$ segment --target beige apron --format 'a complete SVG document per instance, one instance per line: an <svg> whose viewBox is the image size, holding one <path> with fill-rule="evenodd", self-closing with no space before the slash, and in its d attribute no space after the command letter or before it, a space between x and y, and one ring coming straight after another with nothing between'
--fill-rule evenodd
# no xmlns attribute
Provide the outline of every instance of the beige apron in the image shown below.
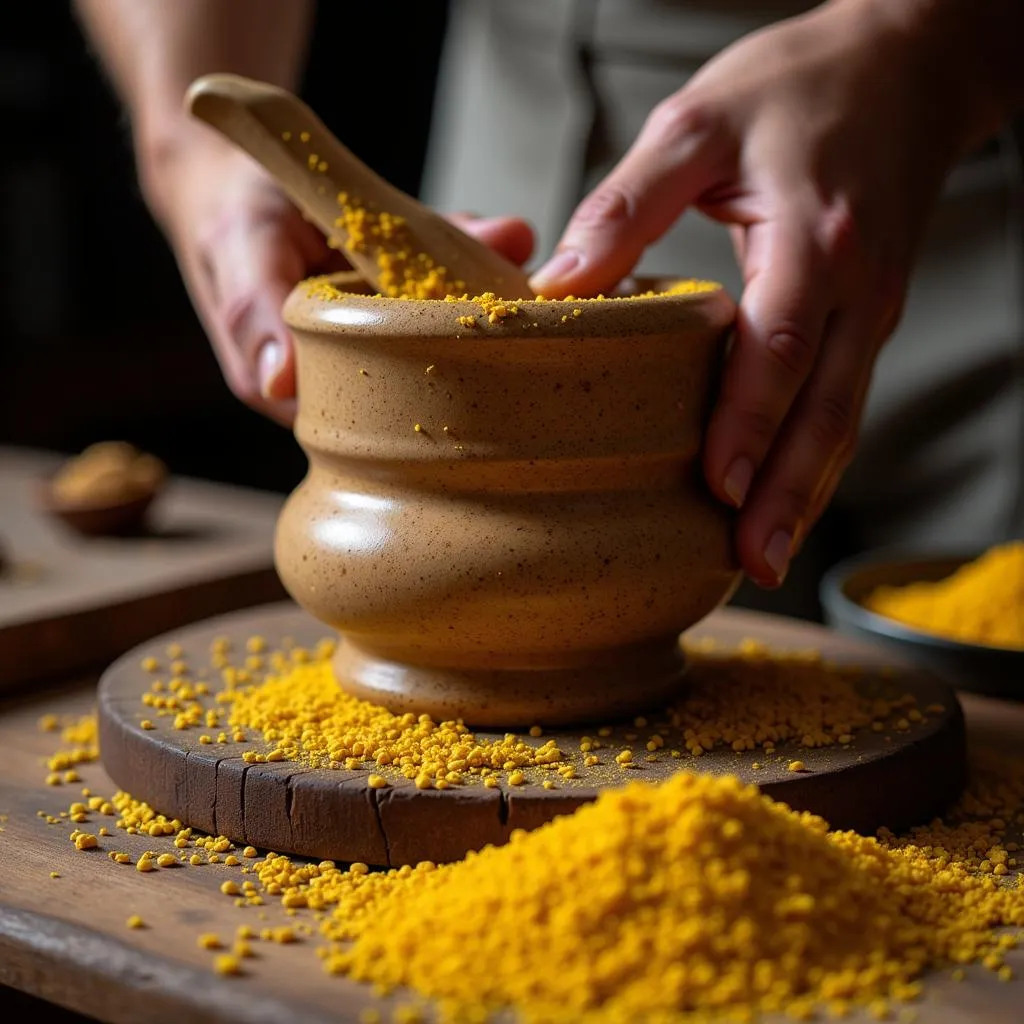
<svg viewBox="0 0 1024 1024"><path fill-rule="evenodd" d="M903 322L878 361L856 459L826 522L809 543L773 607L813 615L813 589L823 567L848 552L892 544L973 548L1024 532L1024 247L1021 161L1010 132L952 173L915 272ZM693 2L635 0L456 0L446 49L424 188L425 199L443 209L525 216L539 231L538 260L550 252L575 204L626 150L654 104L678 89L704 61L749 31L809 8L809 4L728 0ZM692 213L645 255L640 270L718 278L737 295L740 280L725 229Z"/></svg>

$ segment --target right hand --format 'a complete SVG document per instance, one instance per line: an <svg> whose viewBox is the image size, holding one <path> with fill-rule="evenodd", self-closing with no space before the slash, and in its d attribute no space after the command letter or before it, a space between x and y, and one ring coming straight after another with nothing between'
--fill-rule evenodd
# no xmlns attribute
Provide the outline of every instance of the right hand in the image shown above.
<svg viewBox="0 0 1024 1024"><path fill-rule="evenodd" d="M319 230L304 219L265 171L244 154L216 138L201 138L140 169L148 204L167 235L195 307L209 337L229 387L243 402L289 427L295 416L295 366L293 342L280 312L287 295L300 279L348 267L341 254L329 248ZM480 219L467 215L453 215L450 220L520 264L528 259L533 246L532 230L524 222L513 218Z"/></svg>
<svg viewBox="0 0 1024 1024"><path fill-rule="evenodd" d="M281 315L281 306L294 285L304 277L344 267L344 260L327 246L324 238L281 193L271 178L251 158L216 139L192 141L157 165L140 169L148 204L168 237L197 313L209 337L224 376L232 392L245 403L289 427L295 416L295 370L292 340Z"/></svg>

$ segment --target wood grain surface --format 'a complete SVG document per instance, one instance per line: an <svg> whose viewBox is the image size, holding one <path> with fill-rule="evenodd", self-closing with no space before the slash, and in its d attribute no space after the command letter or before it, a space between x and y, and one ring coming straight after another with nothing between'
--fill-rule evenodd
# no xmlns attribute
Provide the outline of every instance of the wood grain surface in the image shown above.
<svg viewBox="0 0 1024 1024"><path fill-rule="evenodd" d="M242 611L156 638L127 653L103 675L98 696L104 768L119 785L188 825L247 844L317 858L393 866L425 860L444 862L459 859L469 850L505 842L513 828L530 829L595 799L600 789L621 785L627 777L660 781L684 767L709 774L735 774L795 808L819 814L837 828L871 833L883 825L897 829L931 820L953 803L962 789L966 769L963 719L952 691L940 682L921 676L887 680L859 654L855 661L866 669L856 685L867 695L893 698L910 691L921 709L940 704L945 710L906 731L861 731L851 745L807 750L784 743L771 756L760 750L739 754L727 747L710 750L700 758L675 759L663 748L651 763L639 752L629 773L613 760L622 749L644 749L650 733L664 734L668 747L682 746L682 738L652 725L641 736L630 720L604 741L603 769L584 768L579 744L594 728L546 730L535 746L553 738L575 765L580 780L556 780L557 788L543 789L532 771L533 785L486 788L478 781L443 790L420 789L399 774L383 771L391 784L378 790L366 785L370 770L315 770L294 762L248 764L240 756L245 749L268 753L275 743L200 744L203 729L177 730L171 717L157 717L140 701L154 678L140 667L146 656L160 662L169 643L178 642L191 669L207 676L211 641L224 636L235 651L244 651L247 638L261 635L273 650L286 638L310 649L328 633L324 627L289 602ZM714 633L724 646L735 646L745 637L726 614ZM477 730L480 739L500 741L501 734ZM801 773L787 769L795 758L807 765ZM216 685L205 703L216 708Z"/></svg>
<svg viewBox="0 0 1024 1024"><path fill-rule="evenodd" d="M0 572L0 688L98 668L153 634L234 609L279 599L285 594L273 570L272 540L281 496L194 480L173 478L152 509L152 528L145 536L124 538L81 538L39 509L35 494L40 483L62 460L52 453L0 448L0 539L5 565Z"/></svg>
<svg viewBox="0 0 1024 1024"><path fill-rule="evenodd" d="M39 733L35 722L45 712L71 717L95 705L95 689L90 679L63 688L0 699L0 747L5 753L0 777L0 917L0 981L113 1024L197 1022L201 1024L307 1024L358 1021L362 1008L377 1004L363 987L322 973L310 939L291 945L256 943L258 957L246 962L246 976L228 978L212 973L212 954L196 947L196 935L210 930L230 939L239 924L274 925L291 921L278 906L237 908L218 889L233 869L212 865L142 874L106 859L108 848L138 854L162 841L116 834L97 851L77 852L68 839L70 824L48 826L36 811L55 813L77 797L77 787L46 787L44 759L58 744L55 735ZM932 976L915 1018L917 1024L1021 1024L1022 983L1001 984L985 971L971 969L965 982L955 983L946 974ZM824 646L836 656L864 657L871 649L813 627L734 612L713 615L703 631L760 636L782 648ZM1018 752L1024 747L1024 708L977 697L963 698L971 743ZM110 794L115 787L98 764L80 767L83 782L97 794ZM124 920L134 912L142 916L148 927L129 931ZM1019 973L1024 972L1024 949L1006 957ZM868 1022L867 1014L854 1014L850 1020Z"/></svg>

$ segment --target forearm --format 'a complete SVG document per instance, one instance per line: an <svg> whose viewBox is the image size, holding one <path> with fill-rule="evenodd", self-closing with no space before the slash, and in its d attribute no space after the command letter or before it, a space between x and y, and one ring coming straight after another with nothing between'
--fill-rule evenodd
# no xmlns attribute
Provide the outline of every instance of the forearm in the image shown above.
<svg viewBox="0 0 1024 1024"><path fill-rule="evenodd" d="M214 71L232 72L295 89L305 57L313 12L313 0L74 0L81 26L102 62L130 118L137 158L144 177L197 140L213 136L183 113L182 102L188 86L197 76Z"/></svg>

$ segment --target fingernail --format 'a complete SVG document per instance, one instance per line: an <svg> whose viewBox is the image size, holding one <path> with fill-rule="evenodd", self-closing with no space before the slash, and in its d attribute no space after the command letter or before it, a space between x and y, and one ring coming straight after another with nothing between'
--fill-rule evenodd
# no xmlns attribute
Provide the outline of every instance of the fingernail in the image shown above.
<svg viewBox="0 0 1024 1024"><path fill-rule="evenodd" d="M748 493L754 474L754 465L745 455L735 459L730 466L723 482L723 489L736 508L742 507Z"/></svg>
<svg viewBox="0 0 1024 1024"><path fill-rule="evenodd" d="M259 349L257 364L257 370L261 394L266 399L272 398L272 388L275 380L284 362L284 352L282 344L276 340L269 340Z"/></svg>
<svg viewBox="0 0 1024 1024"><path fill-rule="evenodd" d="M531 282L538 291L544 284L555 283L576 269L581 261L580 254L573 249L565 249L556 253L537 271L532 275Z"/></svg>
<svg viewBox="0 0 1024 1024"><path fill-rule="evenodd" d="M792 555L793 541L792 535L783 530L778 530L773 534L766 547L764 553L765 561L775 574L780 584L787 573Z"/></svg>

